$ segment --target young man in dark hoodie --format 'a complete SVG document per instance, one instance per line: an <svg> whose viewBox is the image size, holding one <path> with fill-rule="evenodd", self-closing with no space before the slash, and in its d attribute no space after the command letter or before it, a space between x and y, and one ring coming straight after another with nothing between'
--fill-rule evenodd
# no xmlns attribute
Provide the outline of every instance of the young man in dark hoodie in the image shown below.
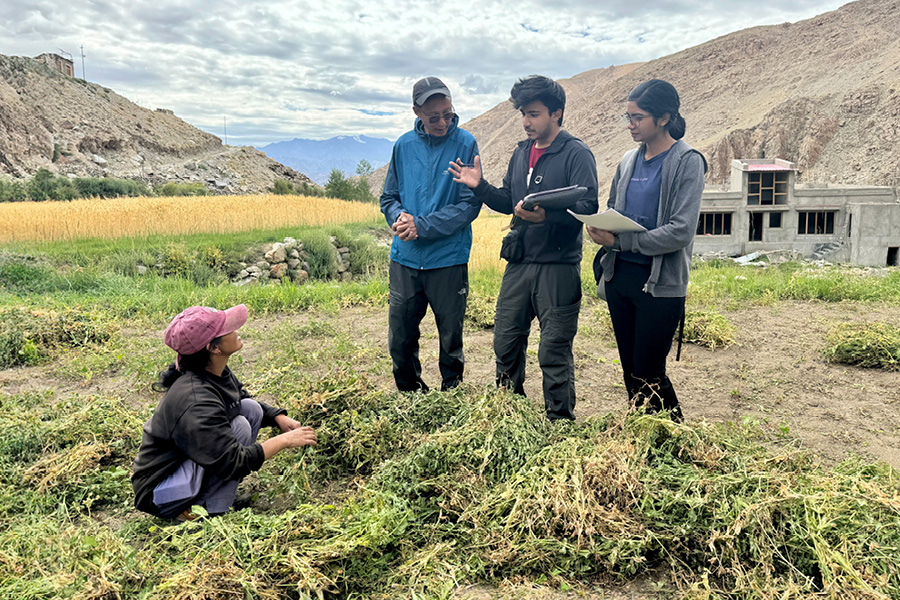
<svg viewBox="0 0 900 600"><path fill-rule="evenodd" d="M459 161L451 163L450 171L458 181L472 189L476 197L497 212L514 215L512 226L519 243L519 251L506 255L508 262L503 278L496 308L494 343L497 383L524 395L526 348L532 321L537 316L542 330L538 355L543 375L543 390L547 416L552 420L573 420L575 403L573 346L581 300L582 224L562 208L536 207L533 211L523 208L523 197L536 192L577 185L587 188L571 209L580 214L592 214L598 211L596 162L593 155L585 144L561 128L565 106L565 92L558 83L544 76L531 76L517 82L512 88L510 102L521 112L527 139L518 144L512 155L502 187L496 188L482 178L480 160L476 155L473 168Z"/></svg>

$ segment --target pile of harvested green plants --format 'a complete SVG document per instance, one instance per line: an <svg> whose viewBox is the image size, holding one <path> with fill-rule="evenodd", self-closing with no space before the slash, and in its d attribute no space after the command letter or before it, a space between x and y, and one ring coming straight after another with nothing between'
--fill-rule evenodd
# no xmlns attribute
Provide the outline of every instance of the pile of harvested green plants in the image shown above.
<svg viewBox="0 0 900 600"><path fill-rule="evenodd" d="M134 409L118 397L61 398L32 393L0 396L0 598L445 598L463 583L540 580L555 586L623 582L655 568L669 572L671 598L900 598L900 478L889 467L850 460L830 469L817 466L789 440L773 441L751 426L674 423L665 416L618 413L574 423L549 424L533 401L493 389L465 386L452 392L411 395L379 392L359 374L339 369L320 379L301 379L273 394L298 419L319 429L319 447L280 455L242 485L242 493L256 494L250 507L216 518L175 525L131 510L129 472L149 409Z"/></svg>

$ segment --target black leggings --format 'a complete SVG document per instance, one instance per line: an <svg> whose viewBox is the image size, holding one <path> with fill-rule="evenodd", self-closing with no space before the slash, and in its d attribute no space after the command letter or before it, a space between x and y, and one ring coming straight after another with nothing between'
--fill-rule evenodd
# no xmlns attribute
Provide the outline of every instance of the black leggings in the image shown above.
<svg viewBox="0 0 900 600"><path fill-rule="evenodd" d="M606 285L607 300L616 339L627 392L631 403L638 407L646 405L648 411L653 412L663 409L671 410L676 418L681 418L677 396L666 374L666 358L672 344L673 337L684 311L685 297L654 297L642 290L650 275L650 265L639 264L617 258L615 265L614 276Z"/></svg>

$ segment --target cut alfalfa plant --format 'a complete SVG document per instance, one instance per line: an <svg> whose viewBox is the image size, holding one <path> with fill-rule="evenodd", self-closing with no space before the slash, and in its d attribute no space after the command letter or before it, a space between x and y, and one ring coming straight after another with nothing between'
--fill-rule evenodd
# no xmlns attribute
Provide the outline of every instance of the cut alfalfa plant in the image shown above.
<svg viewBox="0 0 900 600"><path fill-rule="evenodd" d="M626 577L644 569L650 556L656 554L659 542L642 521L636 506L644 492L633 457L636 452L634 445L609 439L569 437L541 450L518 472L505 482L477 498L458 520L471 528L475 550L468 562L481 576L504 577L515 575L536 576L550 572L563 572L572 577L592 577L606 575Z"/></svg>
<svg viewBox="0 0 900 600"><path fill-rule="evenodd" d="M688 311L685 316L684 341L689 342L712 349L729 346L735 343L735 327L722 315L714 309L709 309L694 311Z"/></svg>
<svg viewBox="0 0 900 600"><path fill-rule="evenodd" d="M464 510L475 497L487 488L505 480L513 474L547 443L550 427L543 414L527 398L501 390L491 389L469 399L448 422L433 433L422 436L417 445L405 456L384 463L373 475L369 488L412 500L420 500L423 512L448 516Z"/></svg>
<svg viewBox="0 0 900 600"><path fill-rule="evenodd" d="M649 568L667 565L684 592L692 582L705 581L709 599L731 592L766 592L752 597L773 598L796 592L811 597L817 593L840 590L850 597L900 598L900 500L896 495L897 474L888 467L849 466L831 473L812 464L805 455L788 446L774 453L740 429L706 424L676 424L661 416L631 415L623 419L609 419L597 426L579 425L534 456L516 475L480 496L459 516L458 525L470 527L473 542L466 561L474 578L535 577L554 570L581 579L614 577L623 580Z"/></svg>
<svg viewBox="0 0 900 600"><path fill-rule="evenodd" d="M342 368L319 378L302 380L289 396L278 402L301 422L316 427L318 445L299 455L286 453L275 458L269 471L282 473L273 489L273 493L290 492L302 499L308 495L310 484L323 484L350 476L368 475L386 460L407 452L417 444L421 436L436 431L457 414L468 401L461 390L423 394L385 393L376 390L364 375ZM268 480L272 475L260 474Z"/></svg>
<svg viewBox="0 0 900 600"><path fill-rule="evenodd" d="M29 365L38 364L50 360L58 347L77 347L93 345L108 341L117 330L109 320L96 314L88 313L78 309L70 309L55 311L33 308L13 308L0 310L0 370L18 365Z"/></svg>
<svg viewBox="0 0 900 600"><path fill-rule="evenodd" d="M888 323L842 323L832 328L828 334L824 353L827 359L831 362L848 364L868 368L879 368L889 370L900 370L900 328L889 324Z"/></svg>
<svg viewBox="0 0 900 600"><path fill-rule="evenodd" d="M488 295L470 288L466 306L465 319L466 323L478 329L492 329L494 326L496 307L496 296Z"/></svg>

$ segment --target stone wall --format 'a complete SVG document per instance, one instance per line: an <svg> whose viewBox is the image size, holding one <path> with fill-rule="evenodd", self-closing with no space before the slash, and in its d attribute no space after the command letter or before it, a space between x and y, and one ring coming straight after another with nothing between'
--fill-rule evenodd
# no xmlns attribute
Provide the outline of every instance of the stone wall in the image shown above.
<svg viewBox="0 0 900 600"><path fill-rule="evenodd" d="M277 242L266 247L263 255L253 262L240 263L242 269L232 280L235 285L265 284L271 282L280 283L285 279L299 283L305 283L309 278L310 268L302 243L291 237L286 237L283 242ZM332 236L331 243L334 249L338 266L337 278L342 281L348 281L352 279L350 267L350 250L348 246L342 244L336 237Z"/></svg>

